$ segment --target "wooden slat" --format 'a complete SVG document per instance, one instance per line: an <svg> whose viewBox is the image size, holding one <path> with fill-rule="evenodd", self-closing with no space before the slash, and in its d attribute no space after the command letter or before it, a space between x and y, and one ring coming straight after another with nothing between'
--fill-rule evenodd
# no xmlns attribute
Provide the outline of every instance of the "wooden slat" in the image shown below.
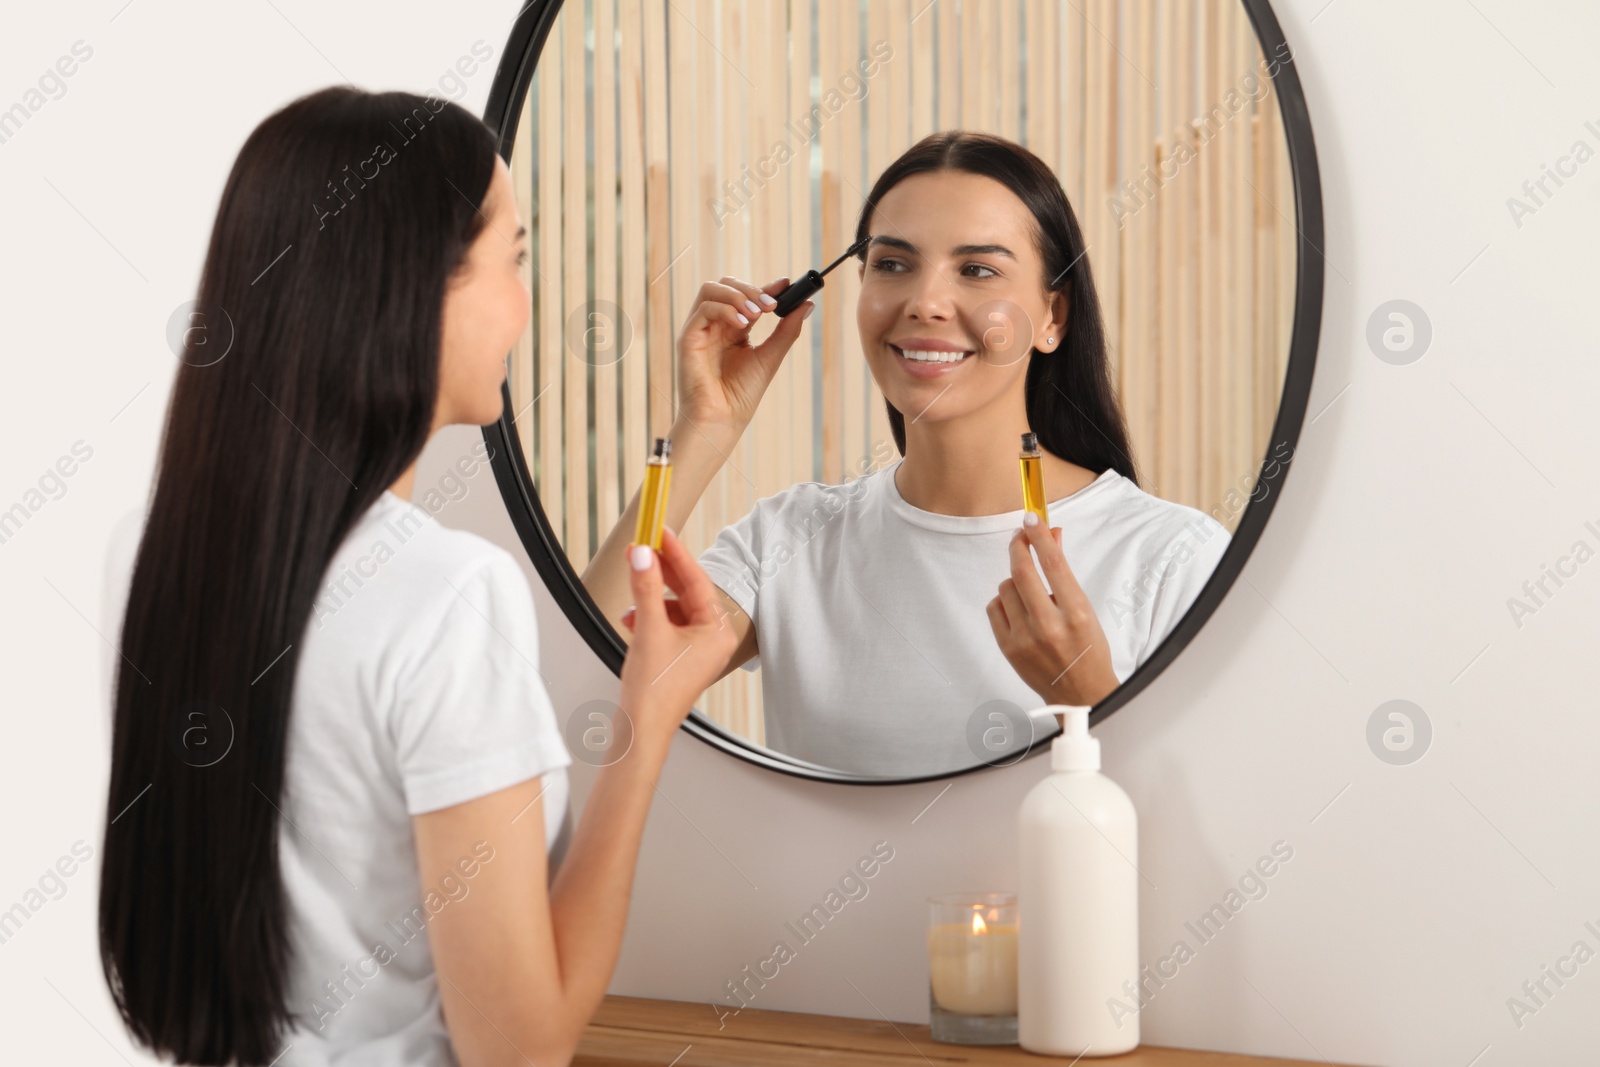
<svg viewBox="0 0 1600 1067"><path fill-rule="evenodd" d="M615 0L592 0L594 19L593 90L595 118L594 125L595 311L594 327L605 330L611 345L610 352L603 352L594 369L595 505L596 544L615 524L626 502L619 475L620 461L617 406L618 374L615 346L621 326L612 309L619 307L619 250L617 218L617 104L618 82L615 69Z"/></svg>
<svg viewBox="0 0 1600 1067"><path fill-rule="evenodd" d="M866 454L868 373L853 312L860 288L858 274L844 263L830 275L824 293L839 315L840 368L843 391L841 406L843 416L840 469L831 481L844 482ZM840 210L836 230L821 258L830 263L850 245L861 205L867 194L861 135L863 122L863 101L845 92L845 101L834 121L840 132ZM862 49L860 0L843 0L840 10L841 19L837 46L840 62L840 81L833 84L859 84ZM845 83L846 75L853 75L856 81Z"/></svg>
<svg viewBox="0 0 1600 1067"><path fill-rule="evenodd" d="M1022 65L1020 61L1022 22L1022 0L1009 0L993 7L998 7L999 20L998 33L998 61L989 80L997 82L998 97L999 133L1010 140L1021 141L1024 136L1021 129Z"/></svg>
<svg viewBox="0 0 1600 1067"><path fill-rule="evenodd" d="M1164 473L1157 462L1156 431L1158 425L1156 320L1159 312L1156 268L1160 194L1151 181L1156 177L1155 87L1149 73L1156 69L1155 23L1148 0L1136 0L1127 6L1125 51L1129 54L1122 76L1128 90L1123 116L1122 174L1125 186L1132 182L1143 206L1122 229L1128 258L1123 267L1122 313L1125 357L1121 364L1124 408L1132 424L1134 456L1151 467L1146 489L1160 496Z"/></svg>
<svg viewBox="0 0 1600 1067"><path fill-rule="evenodd" d="M536 477L542 506L557 538L564 538L567 489L563 476L562 411L564 358L563 271L561 175L563 102L562 93L562 23L571 13L564 10L558 17L539 65L539 186L540 332L538 363L538 393L542 399L534 406L538 419L539 451Z"/></svg>
<svg viewBox="0 0 1600 1067"><path fill-rule="evenodd" d="M587 135L589 124L585 95L586 66L585 27L581 6L562 15L563 98L569 103L563 109L562 201L563 205L563 301L562 310L563 347L557 351L565 364L562 419L564 427L562 456L566 488L566 525L563 542L576 569L582 571L590 556L588 433L588 361L573 355L571 345L581 350L582 340L566 338L565 327L571 315L584 307L589 299L587 273L588 251Z"/></svg>
<svg viewBox="0 0 1600 1067"><path fill-rule="evenodd" d="M843 467L843 441L844 425L842 348L840 339L846 323L839 302L831 297L836 290L826 290L818 296L819 309L811 321L818 321L822 339L821 395L817 399L822 415L822 481L838 483ZM842 133L839 121L831 120L822 125L822 158L820 214L822 244L818 258L836 245L841 226L843 189L840 174L843 157ZM836 45L842 33L844 0L818 0L818 77L824 93L838 85L844 62Z"/></svg>
<svg viewBox="0 0 1600 1067"><path fill-rule="evenodd" d="M665 242L653 239L647 227L652 219L665 219L664 213L647 211L646 135L644 90L643 19L641 0L618 0L620 39L619 61L622 210L622 311L631 342L620 366L622 395L621 473L623 501L628 500L641 482L648 438L647 287L651 251L665 257ZM664 102L651 101L652 113L664 107Z"/></svg>
<svg viewBox="0 0 1600 1067"><path fill-rule="evenodd" d="M1118 16L1116 0L1084 0L1083 7L1086 15L1085 40L1084 202L1089 236L1087 257L1098 287L1104 316L1108 356L1114 381L1120 379L1121 308L1120 235L1106 205L1118 192L1118 85L1121 59L1117 50Z"/></svg>
<svg viewBox="0 0 1600 1067"><path fill-rule="evenodd" d="M870 5L867 50L869 59L882 52L873 50L881 41L893 49L893 57L880 64L869 89L868 148L863 194L870 191L871 185L890 163L909 147L909 75L912 58L909 52L911 0L888 0ZM849 472L852 478L875 467L874 457L893 453L892 433L882 392L869 374L866 389L868 424L865 461L868 465ZM861 269L854 263L849 263L839 269L858 276Z"/></svg>
<svg viewBox="0 0 1600 1067"><path fill-rule="evenodd" d="M934 83L938 93L938 130L958 128L963 125L964 112L962 94L966 92L962 62L962 29L957 5L945 0L934 5L932 13L937 19L937 35L938 65Z"/></svg>
<svg viewBox="0 0 1600 1067"><path fill-rule="evenodd" d="M1222 305L1225 258L1222 254L1224 235L1221 213L1223 199L1222 180L1223 154L1216 130L1203 126L1197 131L1200 186L1200 239L1203 251L1200 273L1200 315L1198 432L1200 441L1211 443L1212 448L1201 450L1198 487L1207 510L1222 504L1220 489L1222 482L1220 448L1224 430L1220 423L1221 401L1218 389L1223 370L1220 362L1227 342ZM1217 124L1205 114L1220 101L1223 81L1220 16L1214 7L1203 5L1200 26L1201 64L1199 106L1202 123Z"/></svg>
<svg viewBox="0 0 1600 1067"><path fill-rule="evenodd" d="M536 132L535 113L537 106L535 83L530 85L530 94L521 111L509 166L519 211L529 230L528 243L529 257L522 271L522 279L530 292L532 304L529 327L518 338L514 347L508 373L512 411L524 460L529 470L533 472L537 421L530 406L538 390L534 377L536 344L538 325L538 302L543 286L538 280L540 237L535 168L534 164L538 142Z"/></svg>
<svg viewBox="0 0 1600 1067"><path fill-rule="evenodd" d="M1089 206L1085 199L1086 120L1087 80L1087 61L1085 51L1087 26L1080 0L1057 11L1060 23L1061 59L1059 65L1061 112L1058 173L1082 226L1086 227Z"/></svg>
<svg viewBox="0 0 1600 1067"><path fill-rule="evenodd" d="M938 18L933 12L939 8L950 6L930 0L910 0L915 9L910 27L911 47L909 52L903 51L896 40L897 61L910 63L912 83L910 143L915 143L935 131L936 74L943 59L942 54L935 51L935 40Z"/></svg>
<svg viewBox="0 0 1600 1067"><path fill-rule="evenodd" d="M821 316L814 313L785 361L790 370L791 424L795 429L794 447L788 452L792 462L786 480L775 488L819 478L821 473L813 464L813 413L815 409L814 370L819 360ZM794 280L803 274L815 260L810 162L811 135L796 138L799 155L786 174L789 227L789 265L781 272ZM813 32L814 0L797 0L789 5L789 35L792 58L788 71L788 116L806 116L813 103L811 80L816 65L818 46Z"/></svg>
<svg viewBox="0 0 1600 1067"><path fill-rule="evenodd" d="M1172 148L1175 158L1184 160L1163 203L1174 217L1172 262L1177 275L1173 282L1176 300L1168 327L1175 340L1172 350L1173 370L1169 380L1175 397L1170 434L1177 450L1163 478L1173 484L1173 499L1198 507L1204 504L1199 492L1198 383L1198 290L1203 248L1198 231L1200 181L1193 155L1195 140L1192 122L1195 106L1195 7L1187 0L1175 0L1175 18L1166 24L1174 40L1173 66L1162 71L1162 84L1173 83L1173 108L1167 120L1172 128Z"/></svg>

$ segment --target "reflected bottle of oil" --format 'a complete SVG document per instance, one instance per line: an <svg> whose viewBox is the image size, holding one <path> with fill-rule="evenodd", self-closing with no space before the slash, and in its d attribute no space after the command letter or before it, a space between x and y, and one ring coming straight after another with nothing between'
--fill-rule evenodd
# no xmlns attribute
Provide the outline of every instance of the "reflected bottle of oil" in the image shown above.
<svg viewBox="0 0 1600 1067"><path fill-rule="evenodd" d="M1042 468L1042 455L1035 432L1028 432L1021 435L1021 450L1019 455L1024 506L1025 510L1034 512L1047 530L1049 527L1049 514L1044 492Z"/></svg>
<svg viewBox="0 0 1600 1067"><path fill-rule="evenodd" d="M634 544L649 544L654 552L660 553L671 474L670 454L671 444L668 438L656 438L647 464L640 500Z"/></svg>

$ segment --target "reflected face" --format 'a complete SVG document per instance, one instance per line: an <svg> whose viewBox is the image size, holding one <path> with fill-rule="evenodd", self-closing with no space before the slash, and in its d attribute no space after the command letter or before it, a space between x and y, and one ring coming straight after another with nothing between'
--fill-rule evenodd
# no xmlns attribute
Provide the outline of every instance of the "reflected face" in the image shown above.
<svg viewBox="0 0 1600 1067"><path fill-rule="evenodd" d="M1015 194L995 179L962 171L950 170L913 175L895 185L880 200L868 223L869 244L857 308L858 326L866 359L883 394L910 422L939 423L981 412L998 403L1020 404L1031 350L1049 353L1061 346L1066 314L1065 297L1047 292L1033 214Z"/></svg>
<svg viewBox="0 0 1600 1067"><path fill-rule="evenodd" d="M501 388L506 372L505 358L526 326L531 314L531 296L523 280L521 265L526 257L526 232L518 212L508 167L497 155L493 177L482 209L487 221L451 281L444 301L439 403L435 414L435 426L461 423L484 426L500 418L503 406Z"/></svg>

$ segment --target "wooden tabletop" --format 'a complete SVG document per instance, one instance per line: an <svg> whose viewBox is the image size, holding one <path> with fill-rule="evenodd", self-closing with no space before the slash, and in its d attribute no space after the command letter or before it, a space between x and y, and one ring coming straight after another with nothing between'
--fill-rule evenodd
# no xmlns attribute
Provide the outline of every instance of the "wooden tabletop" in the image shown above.
<svg viewBox="0 0 1600 1067"><path fill-rule="evenodd" d="M591 1022L572 1062L575 1067L811 1067L838 1064L872 1067L945 1067L949 1065L1040 1065L1072 1063L1069 1059L1033 1055L1016 1046L963 1046L932 1041L928 1026L748 1008L719 1022L717 1010L705 1003L607 996ZM1128 1067L1299 1067L1304 1061L1143 1045L1124 1055L1080 1061Z"/></svg>

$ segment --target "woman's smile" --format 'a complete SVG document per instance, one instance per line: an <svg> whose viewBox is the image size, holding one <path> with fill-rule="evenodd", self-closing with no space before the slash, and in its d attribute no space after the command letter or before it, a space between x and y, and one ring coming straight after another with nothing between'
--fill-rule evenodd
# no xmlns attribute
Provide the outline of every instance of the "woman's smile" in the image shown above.
<svg viewBox="0 0 1600 1067"><path fill-rule="evenodd" d="M973 350L959 349L950 343L926 338L904 339L904 346L889 343L888 347L896 357L896 363L910 375L919 378L933 378L948 374L975 354Z"/></svg>

